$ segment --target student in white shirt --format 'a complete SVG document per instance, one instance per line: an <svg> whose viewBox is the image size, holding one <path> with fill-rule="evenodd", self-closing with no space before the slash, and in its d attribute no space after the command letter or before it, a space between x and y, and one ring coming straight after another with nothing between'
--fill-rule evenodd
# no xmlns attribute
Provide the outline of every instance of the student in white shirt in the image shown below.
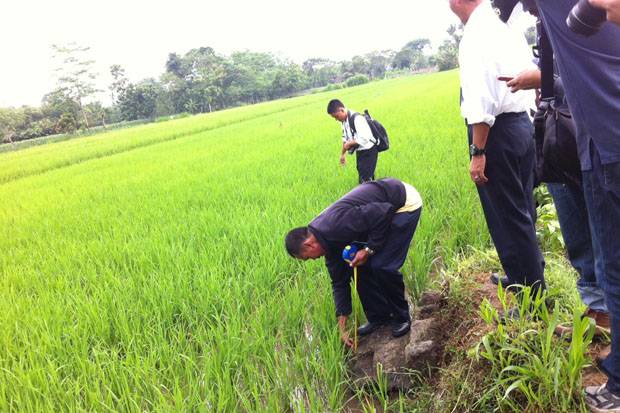
<svg viewBox="0 0 620 413"><path fill-rule="evenodd" d="M463 37L459 46L459 61L462 93L461 112L467 123L471 157L470 175L477 188L489 230L509 283L532 286L533 291L545 288L544 271L544 260L537 242L535 227L536 213L533 197L535 154L533 135L533 127L527 112L534 98L533 91L520 91L513 94L501 79L515 76L528 68L535 68L531 58L531 51L522 33L510 28L500 20L488 0L450 0L450 8L460 18L464 25Z"/></svg>
<svg viewBox="0 0 620 413"><path fill-rule="evenodd" d="M365 117L351 110L347 109L340 100L334 99L329 102L327 112L335 119L342 123L342 129L343 133L342 137L343 143L340 161L342 165L346 165L346 152L355 153L357 160L357 167L359 178L359 183L371 181L375 179L375 173L378 157L377 143ZM354 131L353 131L350 124L353 121Z"/></svg>

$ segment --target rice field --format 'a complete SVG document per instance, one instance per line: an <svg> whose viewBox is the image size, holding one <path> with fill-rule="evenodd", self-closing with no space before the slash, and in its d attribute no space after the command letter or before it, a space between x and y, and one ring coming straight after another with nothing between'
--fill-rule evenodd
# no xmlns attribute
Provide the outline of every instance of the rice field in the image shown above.
<svg viewBox="0 0 620 413"><path fill-rule="evenodd" d="M458 113L458 77L456 71L376 82L356 87L131 128L0 154L0 245L0 411L185 411L226 412L339 411L348 398L344 351L336 328L329 278L321 261L301 263L287 258L282 239L289 228L305 224L358 182L353 157L346 168L339 166L340 126L324 112L329 99L337 97L356 110L367 108L389 131L392 148L380 156L377 175L397 177L416 186L425 201L424 212L404 270L409 288L416 293L426 286L428 273L436 259L449 266L457 253L470 245L481 247L489 242L475 190L468 178L467 144L463 122Z"/></svg>

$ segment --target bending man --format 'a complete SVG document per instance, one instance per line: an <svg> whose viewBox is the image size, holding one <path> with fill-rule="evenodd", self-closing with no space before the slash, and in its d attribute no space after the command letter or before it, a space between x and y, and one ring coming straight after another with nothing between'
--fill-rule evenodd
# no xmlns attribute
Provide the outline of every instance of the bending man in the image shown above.
<svg viewBox="0 0 620 413"><path fill-rule="evenodd" d="M350 284L353 266L359 267L357 290L368 322L357 329L360 335L370 334L382 325L391 324L393 337L398 337L408 333L411 324L408 303L405 297L403 276L400 270L404 262L421 214L422 201L416 189L410 185L395 179L390 178L361 184L325 210L307 226L294 229L287 234L285 241L286 249L292 257L304 260L324 257L330 275L338 322L343 342L350 347L352 343L346 331L346 321L352 310ZM341 259L343 248L354 242L362 243L367 246L358 252L350 265Z"/></svg>

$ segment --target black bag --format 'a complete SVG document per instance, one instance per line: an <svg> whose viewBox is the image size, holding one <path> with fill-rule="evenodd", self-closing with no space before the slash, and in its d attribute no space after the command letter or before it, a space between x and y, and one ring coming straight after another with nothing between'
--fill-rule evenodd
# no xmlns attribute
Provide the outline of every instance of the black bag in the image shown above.
<svg viewBox="0 0 620 413"><path fill-rule="evenodd" d="M536 145L536 174L539 182L572 184L581 187L581 170L576 141L576 127L568 106L563 104L558 106L553 102L542 101L534 120Z"/></svg>
<svg viewBox="0 0 620 413"><path fill-rule="evenodd" d="M543 26L539 22L538 26L539 34L538 48L541 66L542 83L540 104L534 118L536 153L536 183L544 182L551 183L561 183L581 186L581 170L576 141L576 127L568 106L564 101L563 90L561 79L554 79L553 51Z"/></svg>
<svg viewBox="0 0 620 413"><path fill-rule="evenodd" d="M371 130L372 134L375 139L375 145L377 148L378 152L382 152L388 150L390 145L388 135L386 130L382 124L378 121L372 118L369 113L367 109L364 112L364 117L368 124ZM354 113L349 116L348 121L351 131L355 134L357 133L355 127L354 123L355 117L359 115L359 113Z"/></svg>

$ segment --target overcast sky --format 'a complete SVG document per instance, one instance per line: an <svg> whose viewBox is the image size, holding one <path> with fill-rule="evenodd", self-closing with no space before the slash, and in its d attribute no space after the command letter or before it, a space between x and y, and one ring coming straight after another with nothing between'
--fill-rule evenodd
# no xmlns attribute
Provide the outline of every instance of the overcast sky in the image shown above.
<svg viewBox="0 0 620 413"><path fill-rule="evenodd" d="M218 52L227 54L236 50L272 52L300 63L311 57L325 57L338 60L380 49L398 49L411 39L429 37L435 47L446 37L445 30L449 24L458 22L449 9L447 0L391 0L379 1L309 0L303 1L265 0L258 1L242 0L177 0L173 1L145 0L9 0L3 1L0 25L2 60L0 67L0 106L39 105L43 95L55 87L51 45L73 42L90 47L99 74L98 85L106 90L110 80L108 66L117 63L125 68L130 80L135 81L148 77L157 77L162 73L169 52L184 53L193 47L210 46Z"/></svg>

